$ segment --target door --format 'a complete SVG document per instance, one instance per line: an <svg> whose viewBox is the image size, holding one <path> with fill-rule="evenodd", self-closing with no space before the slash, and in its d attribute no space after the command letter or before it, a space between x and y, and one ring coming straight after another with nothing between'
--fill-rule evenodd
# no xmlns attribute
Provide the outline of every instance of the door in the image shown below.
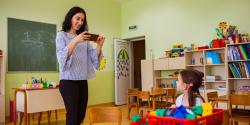
<svg viewBox="0 0 250 125"><path fill-rule="evenodd" d="M114 56L115 82L115 104L118 105L126 104L127 102L127 91L131 84L131 75L130 68L131 70L130 49L131 51L130 46L131 48L130 42L123 40L118 39L114 39Z"/></svg>
<svg viewBox="0 0 250 125"><path fill-rule="evenodd" d="M141 76L141 60L144 60L145 58L145 40L139 40L137 41L133 41L133 63L134 67L133 65L134 69L133 67L134 71L134 88L139 88L140 91L142 89Z"/></svg>

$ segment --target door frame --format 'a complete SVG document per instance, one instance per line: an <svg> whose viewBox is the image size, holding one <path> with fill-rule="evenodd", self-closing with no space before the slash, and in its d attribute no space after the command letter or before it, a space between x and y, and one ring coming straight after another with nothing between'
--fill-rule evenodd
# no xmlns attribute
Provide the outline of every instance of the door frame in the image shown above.
<svg viewBox="0 0 250 125"><path fill-rule="evenodd" d="M113 40L118 39L123 40L129 42L130 62L130 83L129 87L132 88L134 87L134 65L133 61L134 61L133 51L132 47L133 49L133 42L139 41L140 40L144 40L145 42L145 57L146 55L146 40L145 36L137 36L139 37L123 38L125 39L117 38L113 38ZM116 72L115 68L114 68L114 82L115 94L117 93L116 86L116 81L117 83L115 76L116 78ZM116 50L115 43L114 44L114 56L116 56L115 54ZM116 62L115 64L116 61L114 60L114 67L117 67L116 66ZM115 104L116 102L116 96L115 98ZM115 59L115 57L113 58ZM127 96L126 94L125 96Z"/></svg>
<svg viewBox="0 0 250 125"><path fill-rule="evenodd" d="M123 39L121 40L125 40L131 42L130 51L131 62L130 69L131 69L130 72L131 76L130 77L130 87L133 88L134 88L134 56L133 47L133 43L137 41L144 40L145 42L145 58L146 56L146 37L144 36L139 36L135 37L132 37Z"/></svg>

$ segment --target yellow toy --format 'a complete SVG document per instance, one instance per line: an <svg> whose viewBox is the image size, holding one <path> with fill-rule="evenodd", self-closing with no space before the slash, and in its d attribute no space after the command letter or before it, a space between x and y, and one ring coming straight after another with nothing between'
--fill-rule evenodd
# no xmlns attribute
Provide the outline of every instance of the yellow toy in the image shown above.
<svg viewBox="0 0 250 125"><path fill-rule="evenodd" d="M100 61L99 70L104 70L106 66L106 60L103 56L102 59Z"/></svg>
<svg viewBox="0 0 250 125"><path fill-rule="evenodd" d="M202 106L202 116L206 116L212 114L212 112L213 108L211 103L207 102L208 103L203 103Z"/></svg>
<svg viewBox="0 0 250 125"><path fill-rule="evenodd" d="M150 113L149 114L153 116L156 116L156 111L150 111Z"/></svg>
<svg viewBox="0 0 250 125"><path fill-rule="evenodd" d="M173 47L173 49L179 48L182 49L184 48L184 45L182 44L174 44Z"/></svg>

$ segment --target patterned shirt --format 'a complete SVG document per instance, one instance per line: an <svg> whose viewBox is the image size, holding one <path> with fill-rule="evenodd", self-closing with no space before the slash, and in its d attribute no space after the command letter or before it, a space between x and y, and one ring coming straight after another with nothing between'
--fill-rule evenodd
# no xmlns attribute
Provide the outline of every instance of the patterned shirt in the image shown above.
<svg viewBox="0 0 250 125"><path fill-rule="evenodd" d="M97 51L98 50L93 48L89 42L90 41L82 42L78 43L75 47L71 55L69 57L68 54L68 50L67 46L70 42L72 39L76 37L77 36L63 31L61 31L57 33L56 40L56 51L57 59L59 63L60 76L60 80L87 80L95 76L95 72L94 67L97 69L99 68L100 58L101 56L102 58L102 54L98 57Z"/></svg>

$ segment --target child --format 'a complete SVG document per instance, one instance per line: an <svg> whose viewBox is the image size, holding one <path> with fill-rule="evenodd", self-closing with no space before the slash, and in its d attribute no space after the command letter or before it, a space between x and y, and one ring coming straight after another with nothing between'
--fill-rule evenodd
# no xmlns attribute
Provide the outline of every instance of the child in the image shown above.
<svg viewBox="0 0 250 125"><path fill-rule="evenodd" d="M201 86L202 82L202 77L205 75L201 72L196 70L187 69L182 71L181 71L178 76L177 87L180 91L184 91L182 92L184 93L177 97L176 102L176 106L178 107L181 105L187 106L189 107L201 105L204 101L204 100L200 94L199 91L199 87Z"/></svg>

